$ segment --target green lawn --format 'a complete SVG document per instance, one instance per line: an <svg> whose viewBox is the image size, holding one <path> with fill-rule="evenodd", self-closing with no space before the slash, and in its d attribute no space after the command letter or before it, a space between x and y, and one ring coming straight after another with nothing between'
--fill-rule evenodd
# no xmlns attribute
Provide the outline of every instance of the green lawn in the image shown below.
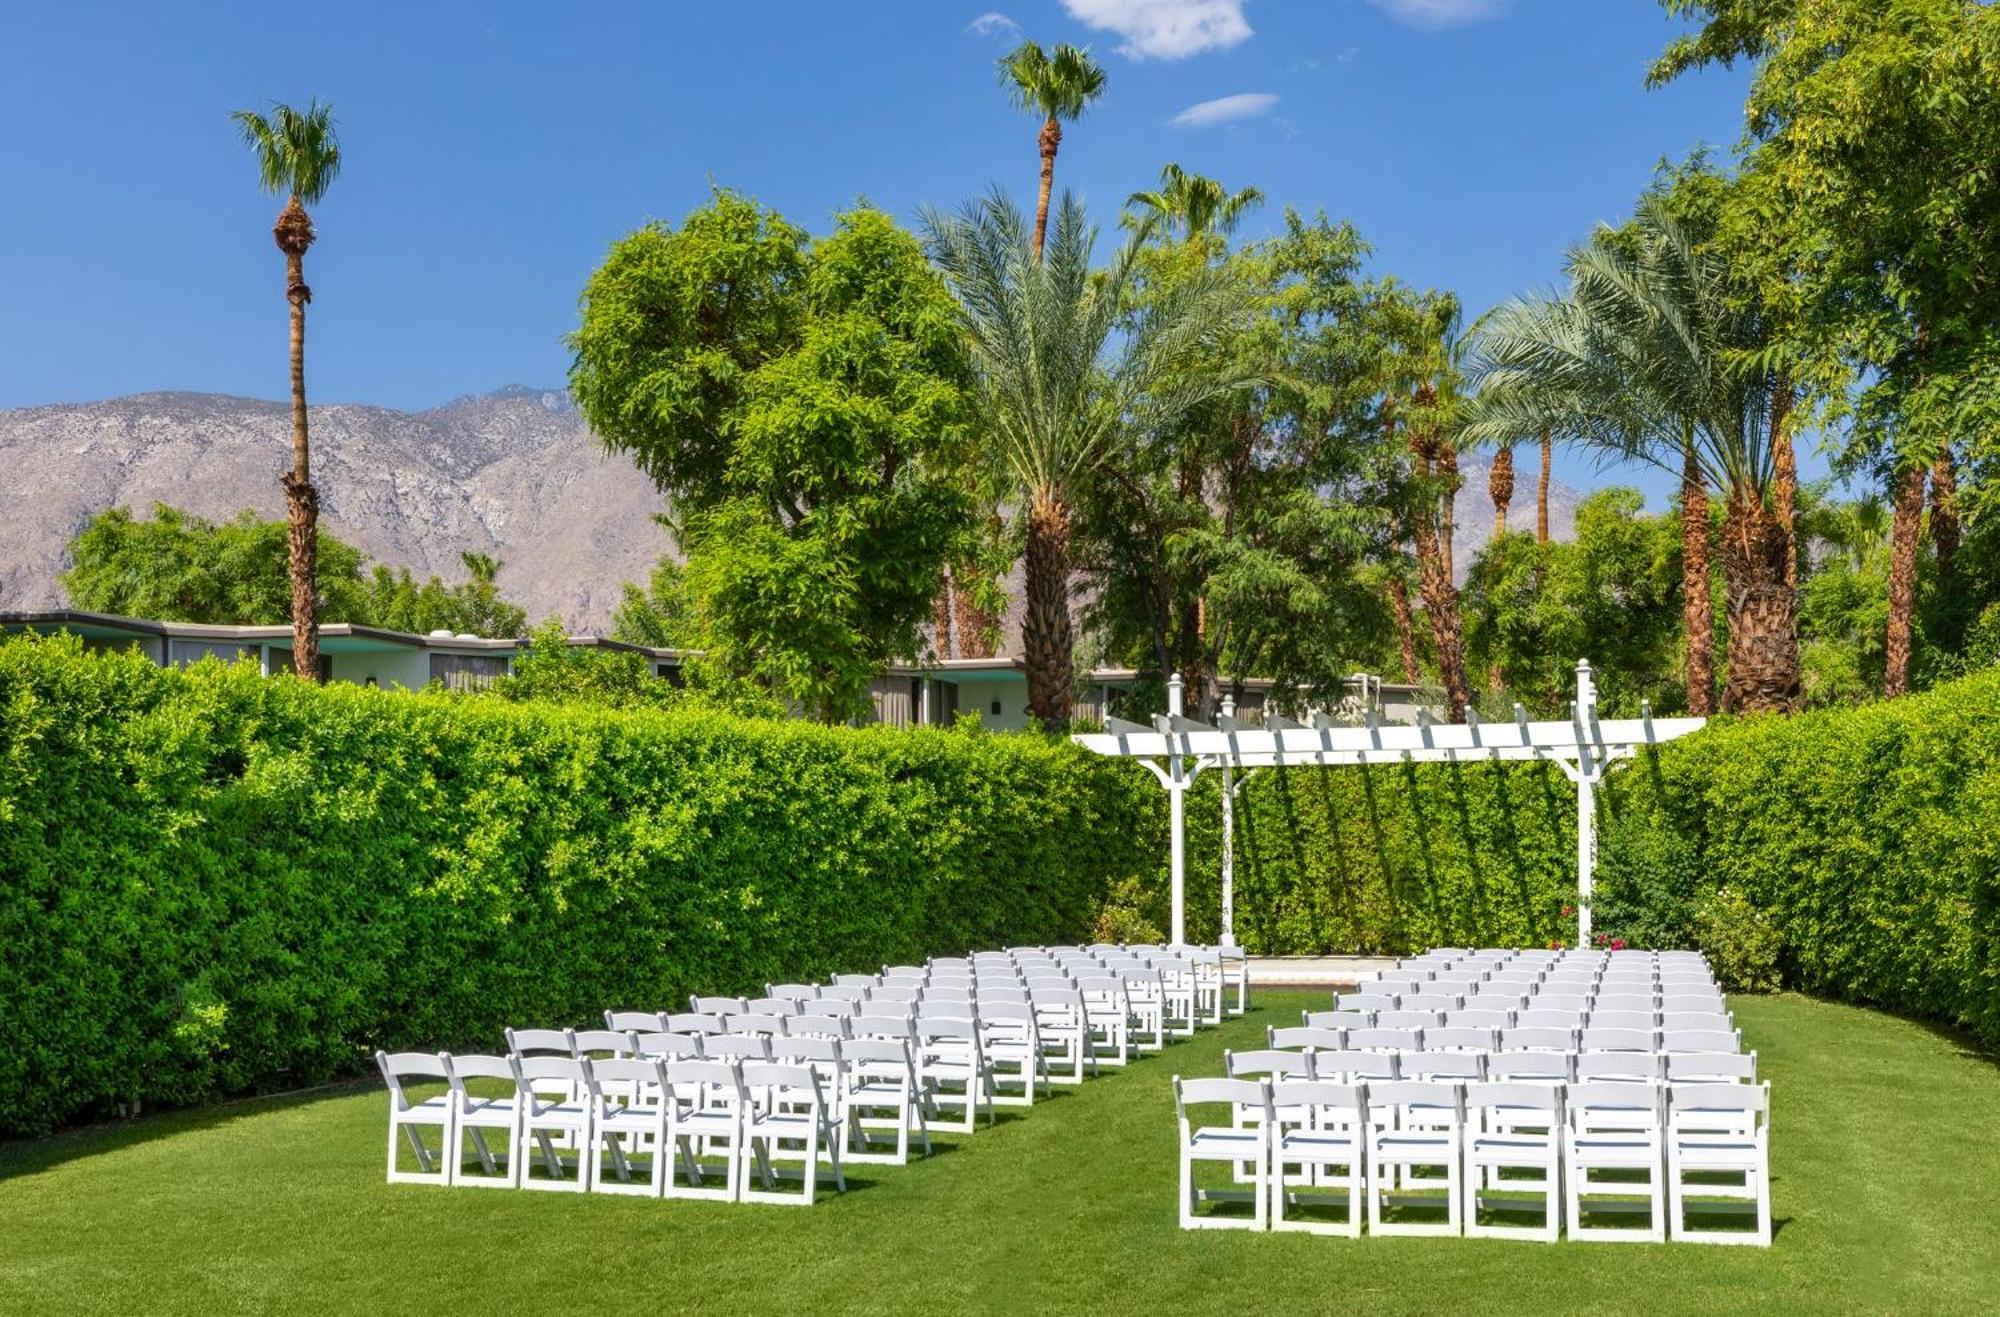
<svg viewBox="0 0 2000 1317"><path fill-rule="evenodd" d="M1324 994L1272 994L1249 1017L1048 1101L908 1167L858 1167L849 1193L808 1209L391 1186L381 1177L386 1099L377 1089L247 1103L0 1148L0 1312L502 1311L509 1305L569 1311L1254 1311L1487 1312L1654 1311L1992 1311L2000 1287L2000 1069L1953 1040L1901 1019L1795 997L1737 999L1738 1016L1774 1087L1775 1245L1773 1249L1325 1237L1177 1230L1170 1073L1218 1074L1224 1044L1243 1047Z"/></svg>

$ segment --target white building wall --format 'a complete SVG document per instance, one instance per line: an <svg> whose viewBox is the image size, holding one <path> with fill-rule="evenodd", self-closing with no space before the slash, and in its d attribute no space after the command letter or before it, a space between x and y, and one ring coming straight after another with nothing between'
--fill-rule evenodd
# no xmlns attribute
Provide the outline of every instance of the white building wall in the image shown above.
<svg viewBox="0 0 2000 1317"><path fill-rule="evenodd" d="M400 649L391 651L330 654L332 680L366 685L371 678L380 687L400 686L412 690L421 689L430 679L430 654L423 649Z"/></svg>

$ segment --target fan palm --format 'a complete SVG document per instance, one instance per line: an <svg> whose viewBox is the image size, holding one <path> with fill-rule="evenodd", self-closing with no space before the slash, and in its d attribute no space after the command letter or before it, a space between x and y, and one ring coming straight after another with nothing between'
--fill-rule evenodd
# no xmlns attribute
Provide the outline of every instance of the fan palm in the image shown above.
<svg viewBox="0 0 2000 1317"><path fill-rule="evenodd" d="M1706 565L1709 490L1725 503L1720 550L1730 627L1729 674L1723 702L1728 709L1790 709L1801 691L1795 595L1786 582L1790 535L1775 502L1780 464L1770 428L1772 395L1780 383L1763 361L1763 325L1733 294L1722 259L1697 247L1684 227L1660 206L1647 202L1629 231L1604 230L1569 255L1569 291L1561 298L1509 303L1481 326L1481 390L1467 434L1488 441L1546 430L1609 455L1647 461L1682 475L1686 570ZM1709 647L1705 570L1701 586L1685 581L1691 707L1702 707L1696 682Z"/></svg>
<svg viewBox="0 0 2000 1317"><path fill-rule="evenodd" d="M290 366L293 468L280 476L288 507L288 543L294 671L303 678L318 678L316 563L317 494L310 477L310 452L304 371L305 309L313 296L303 277L303 257L316 236L307 207L321 201L342 165L330 106L315 99L303 110L275 103L269 115L241 110L230 115L245 143L258 157L260 183L269 194L288 197L272 231L286 262L286 296L290 309Z"/></svg>
<svg viewBox="0 0 2000 1317"><path fill-rule="evenodd" d="M973 356L985 439L1026 517L1026 605L1022 637L1032 715L1053 731L1067 724L1074 699L1073 632L1069 607L1071 510L1067 490L1076 479L1115 454L1123 443L1251 380L1231 367L1191 370L1188 364L1249 309L1252 300L1226 266L1207 269L1149 304L1142 315L1123 314L1150 226L1144 224L1101 271L1090 265L1097 235L1076 199L1064 194L1045 253L1036 252L1024 217L1004 194L998 192L954 215L926 214L931 251L960 301Z"/></svg>
<svg viewBox="0 0 2000 1317"><path fill-rule="evenodd" d="M1042 255L1050 205L1055 161L1062 139L1062 121L1076 121L1088 104L1102 94L1106 79L1104 71L1085 50L1069 44L1059 44L1046 53L1036 42L1026 41L998 62L1000 80L1017 106L1043 117L1039 138L1041 165L1037 210L1033 233L1033 252L1038 260Z"/></svg>
<svg viewBox="0 0 2000 1317"><path fill-rule="evenodd" d="M1158 189L1133 193L1126 203L1132 210L1127 219L1127 225L1146 217L1189 240L1233 232L1245 212L1265 200L1260 190L1250 186L1229 194L1217 180L1186 172L1176 163L1169 163L1163 168Z"/></svg>

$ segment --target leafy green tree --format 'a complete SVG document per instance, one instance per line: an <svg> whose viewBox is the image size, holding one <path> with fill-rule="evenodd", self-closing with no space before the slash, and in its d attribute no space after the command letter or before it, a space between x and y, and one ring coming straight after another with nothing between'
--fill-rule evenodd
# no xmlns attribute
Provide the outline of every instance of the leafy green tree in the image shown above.
<svg viewBox="0 0 2000 1317"><path fill-rule="evenodd" d="M647 656L619 649L571 644L563 625L553 620L534 628L508 675L495 679L484 691L471 693L471 698L495 697L517 702L535 701L621 708L714 709L740 717L783 717L784 706L759 687L725 677L716 681L714 671L697 664L684 668L685 684L678 685L657 675Z"/></svg>
<svg viewBox="0 0 2000 1317"><path fill-rule="evenodd" d="M666 648L694 648L701 644L695 625L695 609L683 564L673 556L663 556L654 568L644 589L630 581L624 584L621 602L614 611L612 637L623 642Z"/></svg>
<svg viewBox="0 0 2000 1317"><path fill-rule="evenodd" d="M240 625L277 625L289 621L289 523L259 520L250 509L219 525L167 505L155 505L153 518L143 521L117 506L96 515L70 544L73 565L61 579L73 606L92 611L165 620ZM496 579L500 564L485 554L461 555L471 580L447 587L436 575L420 586L408 571L379 565L364 579L364 554L315 527L319 616L327 621L363 624L421 634L439 628L494 637L517 637L525 632L525 612L499 595Z"/></svg>
<svg viewBox="0 0 2000 1317"><path fill-rule="evenodd" d="M1091 267L1096 235L1077 200L1065 193L1046 252L1036 253L1023 216L999 192L953 216L929 214L926 223L935 258L957 294L972 347L981 433L994 465L1005 468L1025 526L1026 615L1022 626L1031 715L1053 732L1067 725L1074 701L1074 639L1071 613L1073 486L1115 456L1126 455L1135 436L1171 423L1193 408L1246 384L1251 377L1208 353L1249 311L1252 300L1228 268L1205 265L1166 295L1126 315L1148 229L1144 225L1102 271ZM1217 360L1213 369L1188 370L1191 361Z"/></svg>
<svg viewBox="0 0 2000 1317"><path fill-rule="evenodd" d="M1664 713L1684 708L1684 692L1677 679L1680 529L1675 514L1647 515L1638 491L1615 487L1592 494L1578 507L1574 541L1538 543L1528 532L1498 536L1475 555L1464 591L1468 654L1475 668L1500 675L1501 688L1491 693L1499 703L1515 699L1539 714L1559 713L1572 693L1577 659L1591 660L1606 711L1635 714L1642 699Z"/></svg>
<svg viewBox="0 0 2000 1317"><path fill-rule="evenodd" d="M970 441L969 372L956 306L916 240L879 211L861 207L839 216L834 233L816 241L748 199L720 189L678 228L652 224L619 242L585 289L570 385L585 415L611 448L630 453L673 502L694 617L710 665L751 680L829 720L854 716L865 707L868 683L885 663L914 653L945 563L964 548L972 512L957 475Z"/></svg>
<svg viewBox="0 0 2000 1317"><path fill-rule="evenodd" d="M230 115L246 145L257 155L261 185L270 194L289 198L274 225L273 236L286 261L286 295L290 310L290 369L293 469L280 477L288 505L288 553L294 669L302 678L318 679L316 562L318 503L310 472L310 452L304 369L305 308L313 295L303 276L303 258L316 236L307 207L322 200L342 165L330 106L315 99L303 110L275 102L269 115L239 110Z"/></svg>
<svg viewBox="0 0 2000 1317"><path fill-rule="evenodd" d="M1652 72L1659 83L1709 63L1754 60L1741 187L1724 211L1725 236L1732 258L1782 314L1782 347L1832 421L1847 421L1843 467L1881 475L1893 509L1885 630L1885 691L1899 695L1911 686L1919 593L1918 565L1927 475L1940 486L1932 520L1938 567L1950 572L1959 509L1953 465L1967 449L1977 465L2000 427L2000 176L1991 165L2000 155L2000 8L1964 0L1662 0L1669 13L1695 20L1696 29L1670 46ZM1992 499L1990 489L1966 490L1967 512Z"/></svg>
<svg viewBox="0 0 2000 1317"><path fill-rule="evenodd" d="M1088 105L1102 94L1107 77L1086 49L1063 43L1046 52L1036 42L1026 41L998 62L1000 81L1015 105L1043 118L1038 140L1041 164L1032 249L1036 260L1042 255L1052 193L1054 166L1062 139L1062 121L1076 121Z"/></svg>

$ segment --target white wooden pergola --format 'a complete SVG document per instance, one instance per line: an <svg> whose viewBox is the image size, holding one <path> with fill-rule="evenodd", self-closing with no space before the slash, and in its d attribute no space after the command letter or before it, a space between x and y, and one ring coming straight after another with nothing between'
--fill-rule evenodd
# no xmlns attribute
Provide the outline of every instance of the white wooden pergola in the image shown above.
<svg viewBox="0 0 2000 1317"><path fill-rule="evenodd" d="M1213 767L1222 771L1222 942L1233 947L1233 796L1249 773L1266 768L1544 760L1556 763L1577 788L1578 945L1589 945L1595 857L1595 791L1606 775L1645 746L1661 744L1700 729L1706 720L1698 717L1654 718L1645 706L1638 718L1600 720L1590 665L1586 659L1577 663L1577 695L1567 720L1531 721L1518 703L1509 723L1482 723L1470 711L1464 724L1438 724L1421 713L1415 725L1381 725L1371 710L1360 727L1342 724L1323 712L1306 724L1267 713L1261 727L1239 724L1227 700L1215 725L1183 717L1182 681L1176 674L1168 683L1168 711L1147 725L1109 718L1105 733L1076 735L1071 739L1094 753L1139 761L1169 793L1173 942L1185 942L1185 809L1187 792L1201 773Z"/></svg>

